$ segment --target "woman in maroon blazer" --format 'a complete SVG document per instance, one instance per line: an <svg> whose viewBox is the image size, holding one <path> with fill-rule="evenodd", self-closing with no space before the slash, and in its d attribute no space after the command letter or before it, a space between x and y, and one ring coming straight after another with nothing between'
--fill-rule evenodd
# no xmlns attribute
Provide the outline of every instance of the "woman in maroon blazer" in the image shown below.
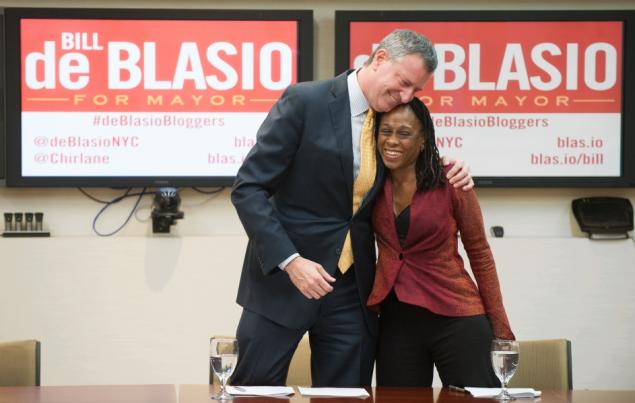
<svg viewBox="0 0 635 403"><path fill-rule="evenodd" d="M367 305L380 311L380 331L377 361L377 384L383 386L431 386L434 364L444 385L475 386L499 386L490 363L490 343L493 338L514 339L503 305L494 260L485 235L481 211L474 191L456 191L445 183L445 174L435 142L434 127L429 111L419 98L377 117L377 149L389 171L382 191L377 198L373 214L373 223L379 249L376 277ZM459 254L457 233L460 233L477 285L472 281Z"/></svg>

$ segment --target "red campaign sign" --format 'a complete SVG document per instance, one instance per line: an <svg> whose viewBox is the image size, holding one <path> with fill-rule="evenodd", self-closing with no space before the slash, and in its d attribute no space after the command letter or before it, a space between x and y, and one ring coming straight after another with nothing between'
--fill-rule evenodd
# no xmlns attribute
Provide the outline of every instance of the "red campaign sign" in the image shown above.
<svg viewBox="0 0 635 403"><path fill-rule="evenodd" d="M297 82L297 54L298 42L296 21L172 21L150 20L70 20L22 19L21 24L21 47L22 111L70 111L245 112L266 112L289 84Z"/></svg>
<svg viewBox="0 0 635 403"><path fill-rule="evenodd" d="M396 29L410 29L424 34L434 43L439 57L439 65L432 79L418 96L436 113L619 113L621 109L623 38L623 23L618 21L577 21L521 22L500 21L496 22L350 22L350 66L360 65L384 36Z"/></svg>

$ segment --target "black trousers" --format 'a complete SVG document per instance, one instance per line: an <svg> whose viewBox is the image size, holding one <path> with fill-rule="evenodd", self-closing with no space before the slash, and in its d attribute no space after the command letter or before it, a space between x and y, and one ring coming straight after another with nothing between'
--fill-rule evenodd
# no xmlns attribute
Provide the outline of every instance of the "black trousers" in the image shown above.
<svg viewBox="0 0 635 403"><path fill-rule="evenodd" d="M395 295L393 291L381 306L379 342L377 361L377 386L431 386L433 377L433 366L436 366L443 385L490 387L497 387L501 385L492 370L490 355L490 346L493 336L490 323L486 315L462 317L448 317L435 314L426 309L398 301Z"/></svg>
<svg viewBox="0 0 635 403"><path fill-rule="evenodd" d="M334 291L321 298L317 316L310 321L310 327L303 329L292 329L284 327L257 313L244 309L237 330L239 349L238 363L229 384L237 385L284 385L292 356L302 336L308 330L311 347L311 369L313 386L330 386L334 387L357 386L367 386L371 384L374 356L376 349L376 338L371 335L366 325L355 278L354 268L350 268L343 276L338 270L335 276ZM292 305L287 309L295 309Z"/></svg>

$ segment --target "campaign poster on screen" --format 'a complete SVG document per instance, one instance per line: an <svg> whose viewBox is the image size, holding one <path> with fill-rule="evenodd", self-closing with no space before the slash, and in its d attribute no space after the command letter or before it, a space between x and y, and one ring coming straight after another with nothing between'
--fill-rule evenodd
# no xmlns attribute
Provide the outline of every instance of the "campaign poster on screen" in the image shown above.
<svg viewBox="0 0 635 403"><path fill-rule="evenodd" d="M418 95L430 108L435 123L437 143L441 153L469 161L473 175L483 177L507 176L512 177L565 177L569 176L612 177L621 175L621 134L623 42L623 21L530 21L366 22L352 21L350 25L350 67L360 67L383 37L398 28L415 30L425 35L434 43L439 59L438 67L432 79Z"/></svg>
<svg viewBox="0 0 635 403"><path fill-rule="evenodd" d="M298 21L252 20L248 21L44 19L27 19L20 20L22 135L22 175L43 177L106 176L233 176L254 143L257 130L269 110L288 85L298 81Z"/></svg>

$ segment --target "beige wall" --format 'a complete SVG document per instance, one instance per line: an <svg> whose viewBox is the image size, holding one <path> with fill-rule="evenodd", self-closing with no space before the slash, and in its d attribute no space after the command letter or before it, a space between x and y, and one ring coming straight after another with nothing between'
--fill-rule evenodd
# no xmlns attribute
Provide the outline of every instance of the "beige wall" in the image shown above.
<svg viewBox="0 0 635 403"><path fill-rule="evenodd" d="M151 198L146 197L132 220L116 237L100 238L92 232L91 223L101 205L87 199L77 189L0 189L0 211L45 211L45 224L54 236L49 239L0 239L0 340L35 337L43 341L42 384L204 383L207 379L207 338L214 333L233 333L241 311L234 302L246 238L225 191L217 196L205 196L188 189L182 191L184 218L172 231L172 236L152 236L149 219ZM631 346L635 330L635 244L632 240L595 243L584 238L570 212L571 199L584 196L604 195L627 197L635 204L635 189L478 189L486 225L504 225L506 237L491 240L512 325L518 338L566 337L573 341L574 387L635 389L635 349ZM333 76L334 9L383 9L386 1L232 1L134 1L0 1L0 6L133 7L162 8L305 8L314 10L315 30L314 54L316 79ZM391 3L393 9L635 9L635 1L527 1L399 1ZM97 224L102 233L115 229L124 221L134 201L130 200L110 208ZM92 189L91 194L107 199L121 192L109 189Z"/></svg>

